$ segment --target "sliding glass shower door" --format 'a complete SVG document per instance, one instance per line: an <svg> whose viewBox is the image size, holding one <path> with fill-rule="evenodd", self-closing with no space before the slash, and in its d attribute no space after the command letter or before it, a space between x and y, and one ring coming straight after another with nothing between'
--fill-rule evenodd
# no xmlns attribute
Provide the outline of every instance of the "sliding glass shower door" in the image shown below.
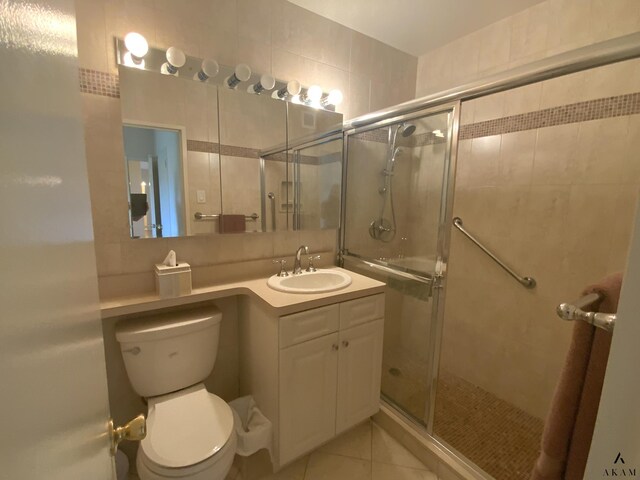
<svg viewBox="0 0 640 480"><path fill-rule="evenodd" d="M432 113L411 115L389 122L347 132L346 141L346 169L345 202L343 207L342 256L346 268L387 282L382 383L382 395L415 421L424 425L428 425L433 402L432 391L437 310L440 278L443 272L444 212L452 136L453 106Z"/></svg>

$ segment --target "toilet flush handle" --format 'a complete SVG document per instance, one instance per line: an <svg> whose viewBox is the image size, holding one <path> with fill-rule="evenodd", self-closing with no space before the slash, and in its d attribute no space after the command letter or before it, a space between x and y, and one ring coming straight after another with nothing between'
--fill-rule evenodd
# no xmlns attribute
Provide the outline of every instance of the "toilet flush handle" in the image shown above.
<svg viewBox="0 0 640 480"><path fill-rule="evenodd" d="M141 414L123 426L119 427L114 427L114 423L112 419L109 420L108 426L111 443L111 454L115 456L119 443L124 440L135 441L139 441L145 438L147 433L146 424L146 420L145 415Z"/></svg>

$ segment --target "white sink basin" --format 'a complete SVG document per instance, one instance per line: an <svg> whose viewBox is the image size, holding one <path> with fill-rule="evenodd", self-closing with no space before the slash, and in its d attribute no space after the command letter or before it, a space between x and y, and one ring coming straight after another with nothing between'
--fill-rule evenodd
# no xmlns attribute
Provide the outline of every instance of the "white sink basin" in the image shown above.
<svg viewBox="0 0 640 480"><path fill-rule="evenodd" d="M267 281L268 286L279 291L289 293L320 293L338 290L346 287L350 285L352 281L351 277L347 274L341 271L328 269L323 270L319 269L315 272L306 272L296 275L291 275L284 277L272 276Z"/></svg>

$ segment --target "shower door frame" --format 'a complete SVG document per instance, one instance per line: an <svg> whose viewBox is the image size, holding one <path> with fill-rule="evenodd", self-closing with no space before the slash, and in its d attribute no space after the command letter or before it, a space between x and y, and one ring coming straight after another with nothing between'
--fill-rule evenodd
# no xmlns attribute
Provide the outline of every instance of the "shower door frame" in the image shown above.
<svg viewBox="0 0 640 480"><path fill-rule="evenodd" d="M484 77L479 79L444 91L440 91L346 121L344 125L345 141L343 152L343 186L339 238L340 245L339 260L341 260L344 247L344 230L348 136L356 131L364 131L389 124L411 116L416 112L424 113L445 108L453 102L458 103L454 136L451 148L447 205L445 220L451 216L453 205L454 175L457 159L458 130L460 106L462 102L509 90L565 75L620 62L640 58L640 32L636 32L564 52ZM442 440L433 435L433 410L429 411L430 419L426 427L398 408L381 398L381 403L404 421L405 428L411 429L431 442L434 448L455 461L478 479L488 479L487 474L465 457ZM433 370L437 373L444 319L443 301L439 304L436 320L437 329L436 348L434 354ZM443 240L443 256L448 263L451 228L445 226ZM446 295L446 275L442 287L442 296ZM435 391L431 398L435 399Z"/></svg>
<svg viewBox="0 0 640 480"><path fill-rule="evenodd" d="M382 395L381 400L408 421L417 429L433 438L433 421L439 365L440 345L444 319L444 298L446 294L446 274L449 255L449 246L451 231L450 219L453 211L453 199L458 142L461 101L454 101L408 113L387 118L353 128L344 131L342 173L341 210L338 236L339 240L338 256L340 265L344 264L346 232L345 224L346 210L349 136L403 122L444 113L451 115L447 136L440 202L436 252L438 260L435 274L432 279L432 290L436 293L432 294L431 320L429 340L426 346L429 356L430 366L427 380L428 388L428 408L425 407L426 425L421 423L394 401ZM355 255L348 256L358 261ZM399 273L403 270L398 268Z"/></svg>

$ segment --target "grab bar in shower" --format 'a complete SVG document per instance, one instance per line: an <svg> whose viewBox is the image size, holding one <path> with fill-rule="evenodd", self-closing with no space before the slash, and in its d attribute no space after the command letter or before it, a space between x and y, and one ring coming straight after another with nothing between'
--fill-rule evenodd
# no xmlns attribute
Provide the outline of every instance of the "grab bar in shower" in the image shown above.
<svg viewBox="0 0 640 480"><path fill-rule="evenodd" d="M459 230L493 260L503 269L523 286L528 289L532 289L536 287L536 282L534 278L530 277L522 277L516 273L489 250L478 240L465 229L461 218L456 216L453 220L453 225Z"/></svg>
<svg viewBox="0 0 640 480"><path fill-rule="evenodd" d="M219 219L220 215L221 214L204 214L200 212L195 212L193 217L197 220L215 220ZM244 219L249 220L255 221L260 217L256 214L258 213L253 213L250 215L246 215Z"/></svg>
<svg viewBox="0 0 640 480"><path fill-rule="evenodd" d="M613 332L616 319L616 314L611 314L588 311L584 310L593 308L594 304L602 300L603 297L597 293L592 293L582 297L573 303L563 303L558 306L556 310L559 317L564 320L581 320L609 332Z"/></svg>

